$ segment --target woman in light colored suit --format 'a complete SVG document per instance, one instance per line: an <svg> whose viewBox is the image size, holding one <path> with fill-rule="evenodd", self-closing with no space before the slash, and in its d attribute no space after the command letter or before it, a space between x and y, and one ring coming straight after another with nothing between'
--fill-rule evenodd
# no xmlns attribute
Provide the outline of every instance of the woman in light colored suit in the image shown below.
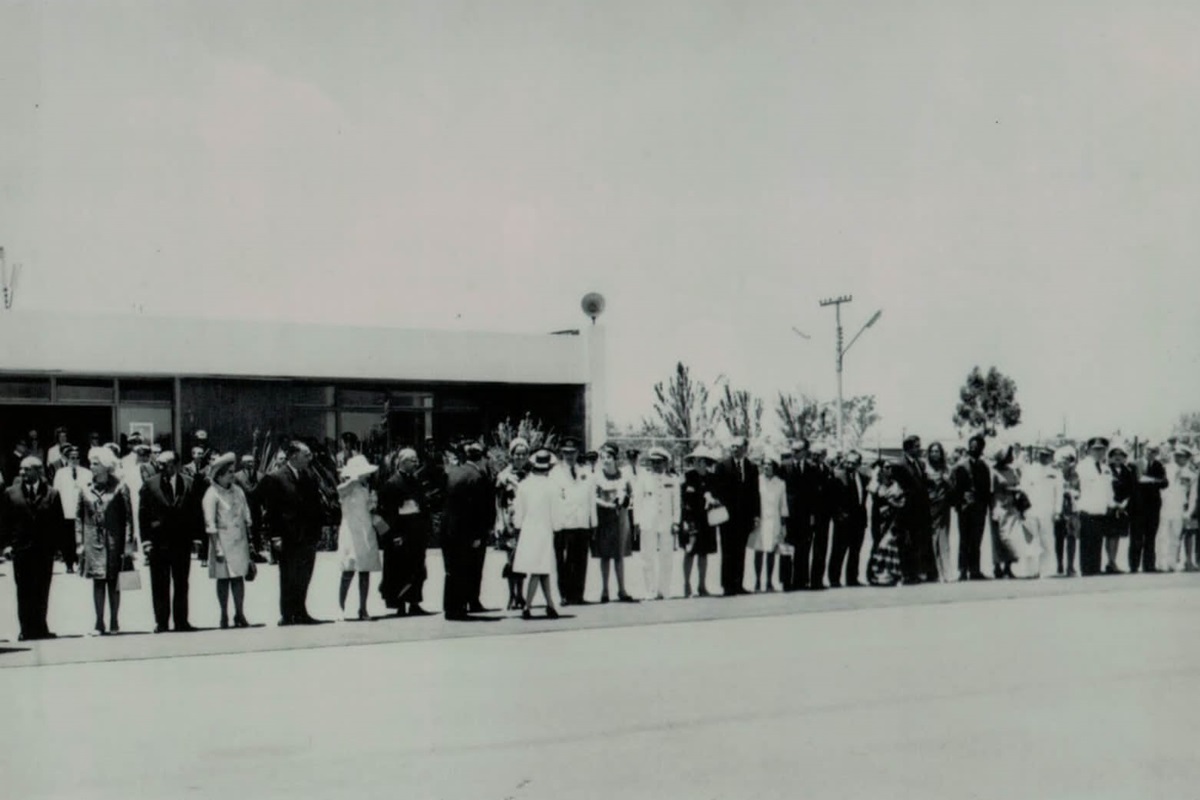
<svg viewBox="0 0 1200 800"><path fill-rule="evenodd" d="M250 627L243 612L245 578L255 569L251 561L248 530L251 524L249 504L241 487L234 483L234 468L237 462L234 453L226 453L211 464L212 482L202 500L206 531L209 537L209 577L216 580L216 590L221 609L220 628L229 628L228 599L232 591L235 609L234 626L241 628Z"/></svg>

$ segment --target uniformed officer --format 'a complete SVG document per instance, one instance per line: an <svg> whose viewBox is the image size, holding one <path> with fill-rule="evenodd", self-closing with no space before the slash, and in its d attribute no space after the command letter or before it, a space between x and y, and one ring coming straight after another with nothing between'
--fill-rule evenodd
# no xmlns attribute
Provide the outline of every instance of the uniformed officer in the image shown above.
<svg viewBox="0 0 1200 800"><path fill-rule="evenodd" d="M664 448L654 447L648 454L649 470L640 475L635 491L638 496L637 508L642 537L641 553L647 595L654 593L655 599L662 600L670 595L674 542L679 530L681 515L680 486L676 478L665 473L671 457Z"/></svg>

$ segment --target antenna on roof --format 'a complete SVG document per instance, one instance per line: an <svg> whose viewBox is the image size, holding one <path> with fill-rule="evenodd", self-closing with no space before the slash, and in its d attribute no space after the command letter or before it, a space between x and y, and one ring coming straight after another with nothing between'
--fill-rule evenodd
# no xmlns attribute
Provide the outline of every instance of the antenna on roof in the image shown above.
<svg viewBox="0 0 1200 800"><path fill-rule="evenodd" d="M3 301L5 310L10 310L12 306L15 296L17 280L21 270L21 264L14 264L10 273L6 260L4 247L0 246L0 279L2 279L3 295Z"/></svg>

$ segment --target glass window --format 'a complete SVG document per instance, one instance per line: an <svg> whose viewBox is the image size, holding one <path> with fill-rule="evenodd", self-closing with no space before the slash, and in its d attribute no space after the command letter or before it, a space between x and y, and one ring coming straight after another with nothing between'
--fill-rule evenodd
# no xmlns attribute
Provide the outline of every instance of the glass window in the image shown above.
<svg viewBox="0 0 1200 800"><path fill-rule="evenodd" d="M339 413L340 432L344 433L349 432L355 434L362 443L368 441L374 436L381 436L384 431L384 421L381 413L369 412L348 412L344 411Z"/></svg>
<svg viewBox="0 0 1200 800"><path fill-rule="evenodd" d="M173 414L171 409L155 405L149 406L123 405L118 408L118 437L128 436L135 430L144 435L151 434L152 443L158 443L165 449L173 449Z"/></svg>
<svg viewBox="0 0 1200 800"><path fill-rule="evenodd" d="M11 400L50 400L50 379L0 377L0 399Z"/></svg>
<svg viewBox="0 0 1200 800"><path fill-rule="evenodd" d="M294 384L291 389L292 402L297 405L328 407L334 405L334 387L329 385L299 384Z"/></svg>
<svg viewBox="0 0 1200 800"><path fill-rule="evenodd" d="M61 379L57 381L56 400L63 402L79 402L112 403L114 399L114 386L112 380L93 380Z"/></svg>
<svg viewBox="0 0 1200 800"><path fill-rule="evenodd" d="M432 394L428 393L423 393L400 391L393 391L390 395L390 403L391 407L400 409L407 408L432 408L434 403L434 398Z"/></svg>
<svg viewBox="0 0 1200 800"><path fill-rule="evenodd" d="M120 403L155 403L172 404L174 399L173 383L169 380L119 380Z"/></svg>
<svg viewBox="0 0 1200 800"><path fill-rule="evenodd" d="M374 389L361 389L357 388L351 389L343 388L338 390L338 406L343 407L383 407L388 398L385 392Z"/></svg>

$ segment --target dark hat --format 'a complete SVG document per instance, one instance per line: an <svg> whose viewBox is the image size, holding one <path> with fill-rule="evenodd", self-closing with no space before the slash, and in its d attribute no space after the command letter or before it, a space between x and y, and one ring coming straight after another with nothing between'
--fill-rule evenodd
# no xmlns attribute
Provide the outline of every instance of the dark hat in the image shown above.
<svg viewBox="0 0 1200 800"><path fill-rule="evenodd" d="M69 457L72 455L76 455L79 453L79 449L73 445L68 444L61 448L61 453L63 457Z"/></svg>
<svg viewBox="0 0 1200 800"><path fill-rule="evenodd" d="M555 458L552 452L545 448L541 448L534 453L530 458L530 464L532 468L537 471L548 471L555 464Z"/></svg>
<svg viewBox="0 0 1200 800"><path fill-rule="evenodd" d="M600 452L611 454L614 458L619 457L620 453L619 447L612 443L606 443L600 448Z"/></svg>
<svg viewBox="0 0 1200 800"><path fill-rule="evenodd" d="M584 459L586 462L593 463L597 462L599 459L599 453L596 451L587 451L584 455Z"/></svg>
<svg viewBox="0 0 1200 800"><path fill-rule="evenodd" d="M559 451L578 451L580 448L580 444L578 439L574 437L565 437L560 441Z"/></svg>
<svg viewBox="0 0 1200 800"><path fill-rule="evenodd" d="M142 441L142 437L141 432L135 431L129 435L128 440L131 442L138 442Z"/></svg>
<svg viewBox="0 0 1200 800"><path fill-rule="evenodd" d="M634 459L641 454L640 450L636 448L628 448L626 451L626 455L630 460Z"/></svg>
<svg viewBox="0 0 1200 800"><path fill-rule="evenodd" d="M1109 440L1104 437L1094 437L1088 440L1088 449L1107 449L1109 445Z"/></svg>

